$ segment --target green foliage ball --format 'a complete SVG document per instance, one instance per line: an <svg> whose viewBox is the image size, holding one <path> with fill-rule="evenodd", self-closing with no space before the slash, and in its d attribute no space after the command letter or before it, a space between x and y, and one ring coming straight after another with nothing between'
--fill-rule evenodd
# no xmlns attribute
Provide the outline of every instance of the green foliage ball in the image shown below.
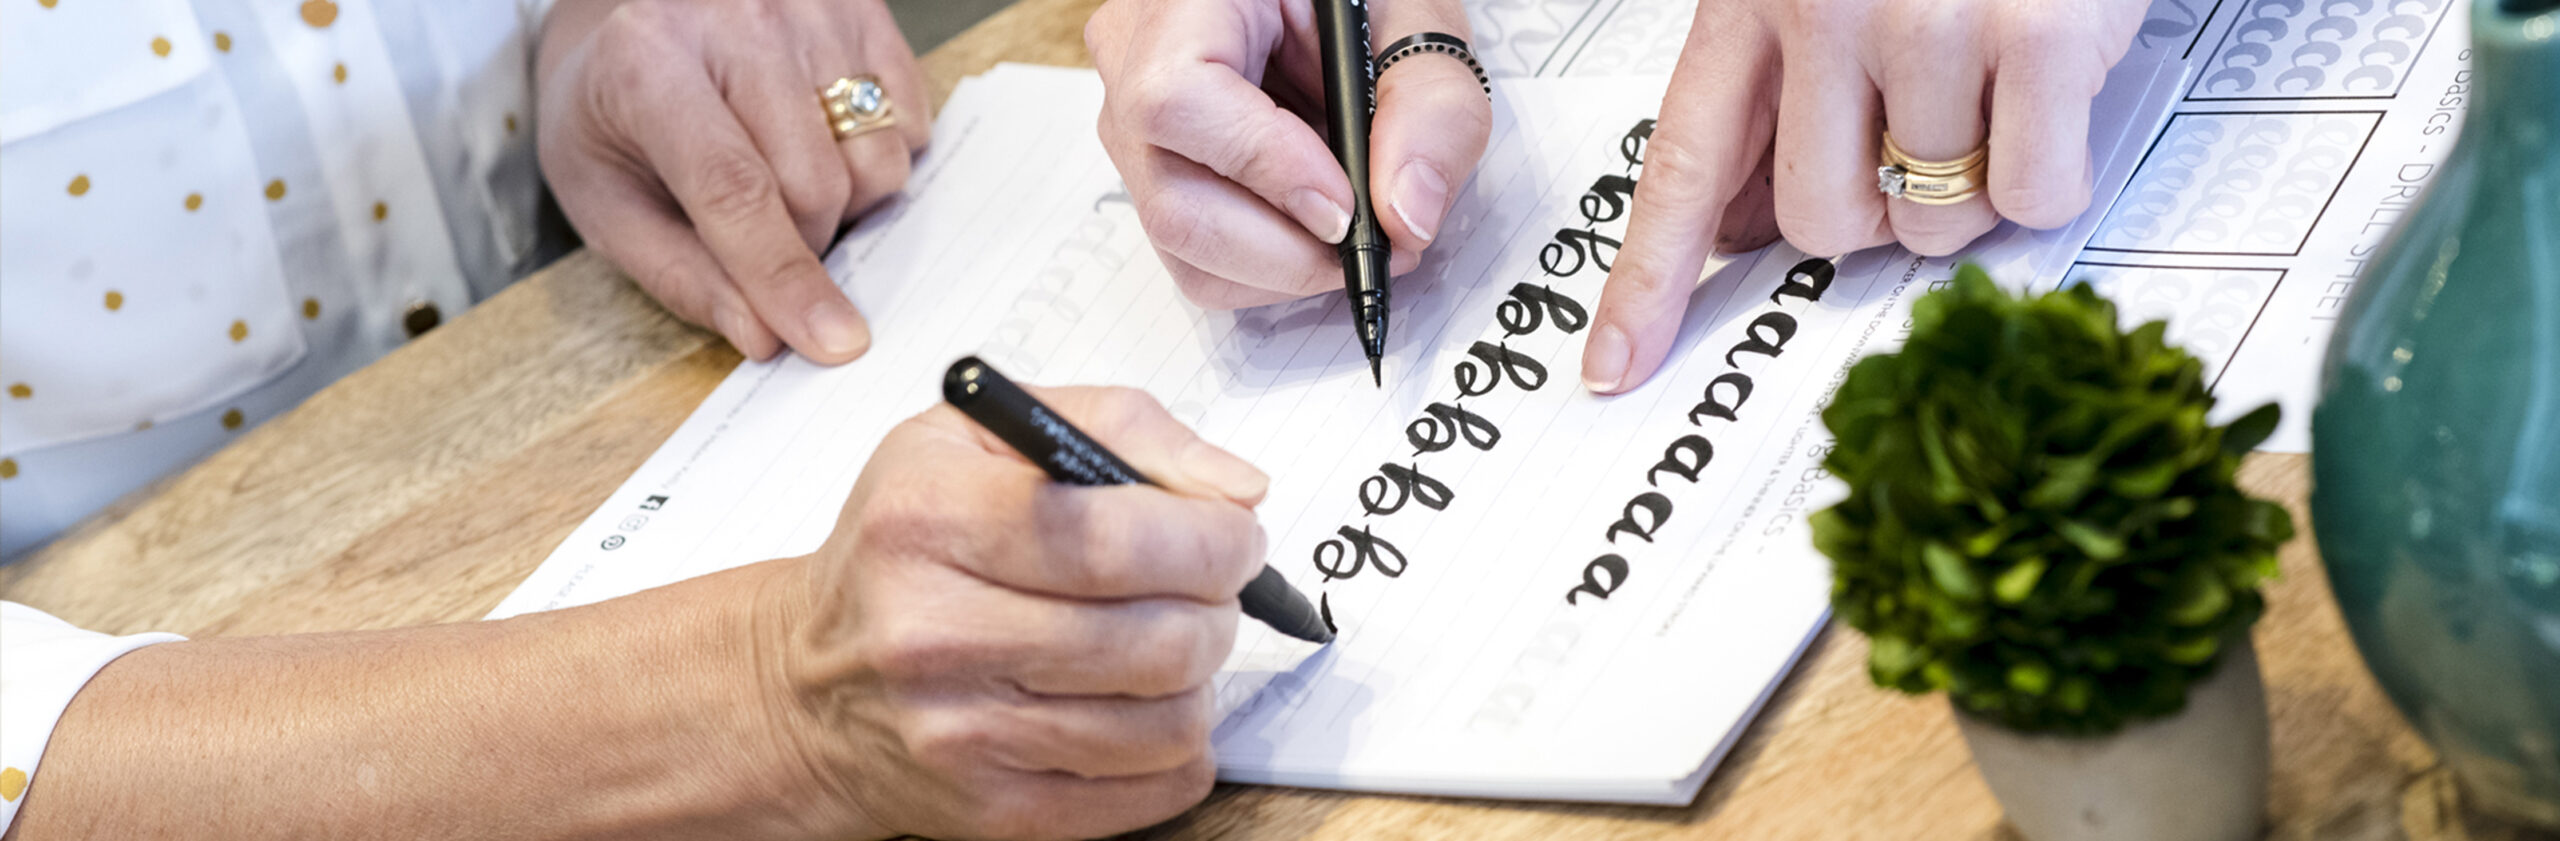
<svg viewBox="0 0 2560 841"><path fill-rule="evenodd" d="M1851 488L1848 498L1811 519L1815 543L1834 563L1836 615L1870 637L1870 673L1878 685L1916 694L1944 690L1960 709L2021 731L2096 735L2181 709L2189 685L2212 673L2222 653L2264 610L2258 584L2276 571L2276 550L2294 531L2283 507L2243 495L2233 479L2241 457L2274 430L2279 410L2268 404L2222 428L2206 422L2213 401L2196 358L2165 343L2162 321L2123 332L2114 306L2085 286L2021 299L1998 288L1978 267L1965 266L1950 287L1915 301L1912 333L1901 351L1860 360L1821 416L1837 441L1824 466Z"/></svg>

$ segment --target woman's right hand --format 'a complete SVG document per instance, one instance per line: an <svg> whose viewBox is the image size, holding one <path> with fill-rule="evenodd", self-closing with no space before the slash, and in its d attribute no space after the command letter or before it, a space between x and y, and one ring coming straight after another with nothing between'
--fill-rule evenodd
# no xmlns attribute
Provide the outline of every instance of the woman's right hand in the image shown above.
<svg viewBox="0 0 2560 841"><path fill-rule="evenodd" d="M1253 514L1268 478L1244 461L1201 440L1142 392L1122 388L1037 389L1042 399L1163 486L1078 487L1060 484L952 408L938 406L891 431L865 468L829 541L769 594L765 615L777 618L771 675L792 753L805 758L827 800L854 807L831 824L935 837L1084 838L1132 830L1169 818L1204 798L1212 783L1210 680L1232 645L1239 614L1237 595L1262 567L1266 539Z"/></svg>
<svg viewBox="0 0 2560 841"><path fill-rule="evenodd" d="M1350 221L1352 188L1324 138L1319 52L1310 0L1113 0L1095 12L1084 33L1107 92L1099 131L1164 265L1187 298L1203 307L1228 309L1282 302L1342 288L1341 266L1332 246L1342 241ZM1371 147L1372 207L1393 248L1391 272L1413 271L1486 149L1492 108L1473 71L1449 55L1419 55L1397 64L1378 81ZM1459 0L1367 0L1374 50L1413 33L1435 31L1467 38L1468 22Z"/></svg>

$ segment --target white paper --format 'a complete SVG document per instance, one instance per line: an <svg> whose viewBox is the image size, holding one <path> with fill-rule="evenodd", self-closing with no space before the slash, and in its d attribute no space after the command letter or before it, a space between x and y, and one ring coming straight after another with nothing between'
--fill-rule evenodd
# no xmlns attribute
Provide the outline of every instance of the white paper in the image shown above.
<svg viewBox="0 0 2560 841"><path fill-rule="evenodd" d="M1274 476L1259 516L1274 537L1269 563L1334 615L1342 636L1321 650L1246 622L1217 685L1220 776L1232 780L1439 794L1686 803L1824 618L1829 571L1805 534L1804 517L1840 495L1818 466L1829 441L1815 413L1856 358L1900 342L1911 299L1950 276L1952 263L1885 249L1825 262L1779 246L1737 258L1699 288L1672 358L1646 387L1614 399L1590 396L1577 383L1587 313L1596 307L1609 249L1589 244L1624 234L1605 176L1639 176L1640 130L1662 99L1662 77L1498 81L1494 140L1421 269L1397 282L1386 390L1373 387L1339 295L1240 312L1204 312L1184 302L1157 262L1091 126L1103 93L1092 73L1007 65L961 85L945 108L906 197L861 222L826 262L875 327L875 348L861 360L828 370L795 357L742 365L492 616L588 603L747 563L808 552L822 543L866 458L892 425L934 404L947 363L972 352L1028 383L1132 385L1154 393L1179 418ZM2131 169L2130 149L2155 125L2183 68L2163 50L2120 66L2093 125L2103 195ZM2031 277L2059 271L2092 226L2050 232L2002 231L1963 256ZM1442 509L1411 500L1390 514L1366 509L1392 497L1384 464L1420 473L1452 489ZM1454 406L1500 430L1485 449L1418 422L1455 414ZM1348 531L1392 543L1403 561L1354 567ZM1569 298L1574 306L1498 308L1524 286Z"/></svg>
<svg viewBox="0 0 2560 841"><path fill-rule="evenodd" d="M2223 0L2190 48L2198 68L2133 179L2065 280L2086 281L2118 302L2128 323L2166 318L2169 338L2197 354L2207 365L2222 422L2272 400L2282 403L2284 422L2262 449L2303 453L2328 335L2358 277L2452 147L2468 96L2468 9L2465 0ZM2204 0L2163 0L2182 7L2205 8Z"/></svg>

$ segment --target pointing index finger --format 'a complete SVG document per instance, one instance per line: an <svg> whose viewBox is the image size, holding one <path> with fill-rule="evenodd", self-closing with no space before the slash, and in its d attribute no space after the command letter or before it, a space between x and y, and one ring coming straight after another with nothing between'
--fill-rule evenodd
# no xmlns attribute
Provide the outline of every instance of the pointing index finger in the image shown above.
<svg viewBox="0 0 2560 841"><path fill-rule="evenodd" d="M1586 387L1598 393L1616 393L1646 381L1667 355L1728 204L1754 172L1774 133L1776 80L1769 37L1755 20L1736 27L1728 18L1752 16L1712 0L1699 8L1699 19L1675 71L1652 140L1647 144L1627 234L1604 287L1584 356L1583 377Z"/></svg>

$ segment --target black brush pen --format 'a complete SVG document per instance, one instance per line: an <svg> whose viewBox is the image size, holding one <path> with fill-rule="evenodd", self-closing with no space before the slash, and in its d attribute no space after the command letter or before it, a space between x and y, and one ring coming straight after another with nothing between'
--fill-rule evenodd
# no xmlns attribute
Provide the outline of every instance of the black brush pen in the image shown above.
<svg viewBox="0 0 2560 841"><path fill-rule="evenodd" d="M1389 308L1391 247L1377 219L1371 198L1369 150L1375 91L1365 0L1315 0L1314 7L1321 60L1329 142L1350 183L1353 199L1350 224L1337 248L1360 342L1373 372L1373 383L1383 386L1381 361L1385 352Z"/></svg>
<svg viewBox="0 0 2560 841"><path fill-rule="evenodd" d="M943 385L944 399L1049 474L1055 481L1086 486L1129 484L1157 485L984 362L970 355L949 367ZM1315 643L1330 643L1334 635L1316 609L1278 573L1266 565L1239 595L1242 612L1283 634Z"/></svg>

